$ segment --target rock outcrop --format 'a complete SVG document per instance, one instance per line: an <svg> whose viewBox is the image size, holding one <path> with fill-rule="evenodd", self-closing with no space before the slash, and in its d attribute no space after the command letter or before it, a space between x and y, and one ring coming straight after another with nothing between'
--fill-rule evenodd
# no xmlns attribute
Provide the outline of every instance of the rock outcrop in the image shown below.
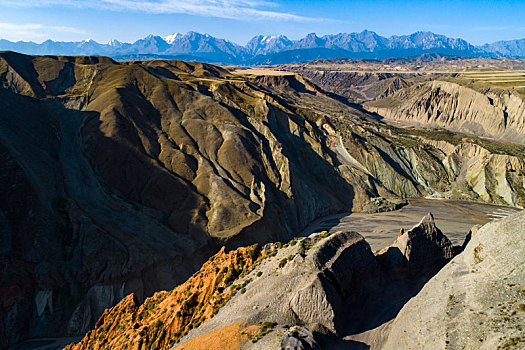
<svg viewBox="0 0 525 350"><path fill-rule="evenodd" d="M293 74L279 75L243 76L213 65L175 61L117 62L105 57L32 57L4 51L0 55L0 190L3 195L0 205L0 270L0 342L3 347L28 337L82 335L94 326L103 311L133 292L140 303L159 290L170 290L184 281L224 245L229 248L289 239L317 217L351 210L358 211L374 197L392 198L428 196L473 199L518 207L525 205L523 153L489 141L465 140L455 143L436 141L435 135L407 134L407 130L392 127L326 93L302 77Z"/></svg>
<svg viewBox="0 0 525 350"><path fill-rule="evenodd" d="M140 304L132 293L116 306L107 310L97 323L95 329L89 332L80 343L70 345L68 349L99 349L105 346L138 349L167 349L176 342L182 344L176 348L198 348L207 344L214 335L228 337L227 349L262 348L316 349L331 344L352 329L377 322L396 310L398 302L406 302L429 277L447 260L454 256L450 242L435 225L431 214L427 214L420 223L399 238L389 251L396 249L405 261L400 262L383 254L374 255L366 241L357 232L315 233L308 237L295 239L284 245L280 243L268 244L261 251L256 247L242 248L226 253L222 251L213 257L193 276L185 283L169 292L160 292ZM411 280L420 278L416 284Z"/></svg>
<svg viewBox="0 0 525 350"><path fill-rule="evenodd" d="M473 236L463 253L457 256L429 281L417 296L407 303L389 327L389 334L385 341L372 348L383 349L516 349L524 347L523 326L525 322L525 276L523 268L525 264L525 242L522 237L525 230L525 213L521 212L501 220L484 225Z"/></svg>
<svg viewBox="0 0 525 350"><path fill-rule="evenodd" d="M392 211L399 209L408 203L405 199L388 199L380 197L376 197L371 199L369 203L365 204L362 209L363 212L368 213L376 213Z"/></svg>
<svg viewBox="0 0 525 350"><path fill-rule="evenodd" d="M201 324L211 318L241 287L232 283L250 272L262 257L260 247L256 245L248 248L240 248L225 254L224 248L207 261L198 272L193 275L188 281L169 292L158 292L140 304L135 294L128 295L114 307L105 311L96 324L95 329L89 332L80 343L65 347L70 350L116 348L147 349L161 349L168 348L173 345L192 328L196 328Z"/></svg>
<svg viewBox="0 0 525 350"><path fill-rule="evenodd" d="M281 248L277 245L272 248L275 255L265 260L245 278L253 279L246 287L246 292L235 296L220 310L214 318L204 324L198 329L189 333L182 341L188 340L198 335L210 332L224 324L228 324L239 321L254 323L267 321L276 322L281 325L303 325L310 330L326 334L338 334L344 327L346 317L339 312L344 305L356 305L371 286L379 285L383 279L381 269L364 238L355 232L338 232L326 238L316 235L291 242Z"/></svg>
<svg viewBox="0 0 525 350"><path fill-rule="evenodd" d="M298 326L293 326L286 332L282 339L281 344L281 349L286 350L317 350L321 348L314 338L312 332L306 328Z"/></svg>
<svg viewBox="0 0 525 350"><path fill-rule="evenodd" d="M315 346L312 331L333 335L341 331L347 318L340 310L358 304L367 291L383 281L382 273L370 248L362 236L354 232L340 232L324 238L319 234L293 241L283 246L279 244L270 244L261 252L255 248L240 248L227 254L222 251L209 260L201 269L185 283L170 292L159 292L140 305L132 293L114 307L106 311L97 323L95 329L89 332L79 344L69 345L68 349L99 349L109 345L136 349L167 348L180 340L184 342L222 329L226 326L236 324L257 325L266 332L254 332L252 337L263 336L277 325L304 325L305 329L290 329L287 344Z"/></svg>
<svg viewBox="0 0 525 350"><path fill-rule="evenodd" d="M381 250L377 255L378 261L389 268L400 269L407 269L408 271L421 272L427 270L434 270L442 266L454 257L454 249L449 239L436 227L434 219L430 212L420 221L420 223L405 233L401 234L392 245Z"/></svg>
<svg viewBox="0 0 525 350"><path fill-rule="evenodd" d="M525 100L516 92L493 88L486 88L482 91L453 82L436 80L413 85L408 88L402 89L383 99L366 103L366 109L377 113L387 119L422 125L443 127L450 130L474 134L478 136L486 136L518 143L525 144Z"/></svg>
<svg viewBox="0 0 525 350"><path fill-rule="evenodd" d="M523 146L488 141L484 139L436 130L430 131L379 125L377 129L350 128L342 123L337 123L336 128L342 135L348 156L341 159L343 164L348 164L351 169L362 169L380 184L399 197L414 197L425 196L437 198L480 200L485 202L522 208L525 206L525 161L523 156L525 150Z"/></svg>
<svg viewBox="0 0 525 350"><path fill-rule="evenodd" d="M270 247L268 257L246 277L254 279L246 286L246 293L236 295L210 320L180 339L185 342L215 331L224 325L239 322L253 323L271 321L278 324L275 329L258 348L276 348L273 340L282 338L281 346L293 346L308 348L345 346L337 341L341 335L381 322L397 312L448 259L452 258L454 253L450 242L435 225L430 214L410 231L411 251L407 254L413 264L404 263L402 268L385 264L381 256L373 256L367 244L357 233L339 232L325 239L326 233L316 233L306 239L294 240L275 251ZM282 331L279 326L302 325L306 330L300 329L296 332ZM319 338L320 333L328 336ZM311 331L313 340L309 340Z"/></svg>

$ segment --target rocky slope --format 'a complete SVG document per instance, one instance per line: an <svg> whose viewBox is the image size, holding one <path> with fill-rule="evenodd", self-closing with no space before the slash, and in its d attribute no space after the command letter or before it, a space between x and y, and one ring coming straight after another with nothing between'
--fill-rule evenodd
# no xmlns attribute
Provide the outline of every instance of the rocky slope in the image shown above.
<svg viewBox="0 0 525 350"><path fill-rule="evenodd" d="M502 220L490 223L475 231L464 252L457 256L426 284L419 294L408 302L392 322L370 332L351 338L371 345L371 349L474 349L521 349L525 344L523 333L523 325L525 321L525 276L523 272L525 245L522 238L525 227L525 213L521 212Z"/></svg>
<svg viewBox="0 0 525 350"><path fill-rule="evenodd" d="M217 315L213 312L212 322L206 317L195 323L196 331L190 332L192 337L196 334L204 334L238 322L245 325L257 325L259 321L276 322L283 324L305 323L312 329L329 333L335 332L337 327L342 327L335 320L337 308L342 305L341 292L345 291L356 298L365 284L355 283L365 277L375 281L379 276L378 266L370 249L362 237L355 233L336 234L317 250L307 254L314 242L309 239L300 240L291 247L270 246L263 251L267 257L260 262L261 267L238 280L236 276L229 284L218 284L229 288L218 291L214 289L208 293L208 283L204 282L203 291L227 301L225 305L217 304ZM202 279L208 280L207 268L212 270L218 267L220 272L224 265L234 271L238 269L245 270L243 261L226 265L219 262L223 259L218 254L206 264L191 280L169 293L160 292L140 306L135 306L136 312L129 309L132 296L128 297L101 317L94 331L90 332L79 344L71 345L70 349L97 349L106 345L108 339L115 339L119 329L129 329L129 342L124 339L115 340L115 346L142 349L167 348L185 333L179 331L179 327L173 327L173 311L181 309L181 304L193 299L186 295L175 299L178 290L188 290L184 287L189 283L195 284ZM152 315L146 314L142 320L138 315L153 302L158 306L153 308ZM208 300L201 301L194 297L197 310L208 307ZM351 263L356 264L352 270L343 270ZM338 278L334 280L333 273L338 277L346 276L345 280ZM162 313L166 316L159 318L154 315ZM174 303L173 307L166 309L168 303ZM191 308L186 313L195 314ZM217 280L212 273L211 281ZM229 255L238 255L238 250ZM229 301L231 293L235 296ZM154 329L153 333L149 331L150 327Z"/></svg>
<svg viewBox="0 0 525 350"><path fill-rule="evenodd" d="M364 108L388 120L424 127L440 127L459 132L494 138L524 144L524 87L525 81L523 60L461 58L428 54L406 59L386 59L381 61L340 59L336 60L323 60L278 66L279 70L293 71L306 77L324 89L343 97L353 103L364 103Z"/></svg>
<svg viewBox="0 0 525 350"><path fill-rule="evenodd" d="M521 95L515 92L494 88L486 88L482 91L453 82L436 80L415 85L409 88L400 90L381 100L366 103L366 108L370 111L375 112L387 119L424 125L437 126L452 130L517 142L525 144L525 101Z"/></svg>
<svg viewBox="0 0 525 350"><path fill-rule="evenodd" d="M159 292L139 307L129 296L102 316L97 325L79 344L71 345L69 349L96 349L116 343L121 348L147 349L156 348L168 348L170 343L181 340L181 348L186 348L186 342L195 348L202 348L208 335L223 333L232 326L236 331L230 337L240 339L252 326L251 337L253 346L257 348L280 348L279 335L287 334L281 341L286 344L295 342L302 343L300 333L311 342L321 341L326 342L334 341L351 330L375 321L378 310L396 310L396 303L407 299L414 292L406 289L407 280L403 279L406 273L410 273L412 282L426 270L435 270L453 257L451 244L435 225L431 213L404 236L412 249L407 255L409 263L406 270L385 263L390 258L383 254L376 258L362 236L355 232L338 232L332 235L318 233L306 238L295 239L284 245L279 244L267 245L254 268L252 264L259 254L253 254L252 259L233 260L227 257L244 255L242 248L231 252L225 257L223 251L211 259L189 281L170 292ZM180 326L174 328L173 313L191 303L197 312L190 308L186 312L189 316L211 307L206 299L191 296L199 293L216 297L222 293L225 305L219 304L209 319L206 312L199 322L194 322L195 328L181 338ZM220 281L215 285L223 285L224 277L219 276L211 270L222 272L226 263L232 271L242 270L237 281L218 293L208 281ZM198 282L203 288L196 292L194 287ZM190 290L189 294L180 295L181 290ZM319 338L319 334L327 335L327 339ZM283 332L283 326L293 328ZM239 348L231 345L228 349Z"/></svg>
<svg viewBox="0 0 525 350"><path fill-rule="evenodd" d="M258 245L247 248L240 248L225 254L224 248L212 257L187 281L170 292L158 292L140 304L135 294L131 294L126 297L115 307L105 311L95 326L95 330L89 332L80 343L66 347L66 349L100 349L109 347L122 349L131 348L135 349L166 348L171 346L190 330L197 327L215 315L218 310L239 290L244 293L244 284L231 284L248 273L264 258Z"/></svg>
<svg viewBox="0 0 525 350"><path fill-rule="evenodd" d="M499 204L521 207L525 204L523 186L525 178L525 163L523 157L525 147L489 142L483 139L436 130L430 131L379 125L374 129L350 128L337 123L336 129L341 132L341 141L333 139L334 144L340 142L345 153L342 161L354 168L364 169L373 178L399 197L408 197L429 196L439 198L456 198L481 200Z"/></svg>
<svg viewBox="0 0 525 350"><path fill-rule="evenodd" d="M376 193L386 197L411 197L428 196L442 198L483 200L492 203L523 207L524 160L525 147L436 129L431 130L394 126L380 122L361 110L344 108L339 110L342 105L334 102L327 104L318 98L319 88L309 86L310 91L316 91L316 95L309 93L297 94L303 87L288 82L284 84L276 77L256 77L257 82L267 87L271 92L289 105L302 111L309 109L307 117L320 127L336 160L335 164L345 179L354 185L354 190L367 187L366 198L361 191L355 191L356 198L361 198L361 203L368 202L371 193Z"/></svg>
<svg viewBox="0 0 525 350"><path fill-rule="evenodd" d="M436 53L404 58L394 58L379 60L355 59L320 59L311 61L277 65L272 68L284 71L291 71L306 77L325 90L332 92L347 99L354 104L383 98L391 95L397 91L422 82L443 79L465 72L490 74L492 70L505 75L511 74L519 86L523 79L519 80L519 73L525 69L525 60L504 58L469 58L441 55Z"/></svg>
<svg viewBox="0 0 525 350"><path fill-rule="evenodd" d="M337 94L346 98L350 101L359 103L386 97L401 89L405 88L413 84L409 79L418 75L412 74L397 74L389 73L361 72L355 71L353 72L329 71L310 69L303 69L293 68L293 71L304 76L330 92Z"/></svg>
<svg viewBox="0 0 525 350"><path fill-rule="evenodd" d="M355 197L350 186L333 166L333 159L316 126L282 104L261 88L218 67L180 62L118 63L106 58L34 57L2 52L0 66L2 119L0 118L3 175L2 228L4 266L1 319L11 326L2 333L2 345L13 343L29 335L82 334L89 329L104 310L133 290L140 300L160 289L171 288L185 279L212 254L218 250L219 240L236 237L237 242L262 242L291 235L317 216L352 208Z"/></svg>
<svg viewBox="0 0 525 350"><path fill-rule="evenodd" d="M370 114L339 101L299 75L238 75L217 66L176 61L162 61L118 63L105 57L35 57L0 52L0 135L2 200L0 204L1 269L0 292L1 345L5 347L27 337L81 335L92 328L103 311L119 302L124 296L134 292L139 302L161 289L169 290L184 281L224 245L231 247L289 239L315 218L333 213L360 209L373 198L424 196L477 199L485 202L524 206L523 152L507 145L455 134L396 128L378 121Z"/></svg>

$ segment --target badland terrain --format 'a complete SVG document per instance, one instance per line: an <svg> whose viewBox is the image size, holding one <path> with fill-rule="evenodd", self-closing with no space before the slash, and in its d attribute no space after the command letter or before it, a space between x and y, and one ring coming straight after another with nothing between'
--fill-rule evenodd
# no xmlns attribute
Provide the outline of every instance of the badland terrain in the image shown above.
<svg viewBox="0 0 525 350"><path fill-rule="evenodd" d="M108 57L32 56L11 52L0 52L0 133L2 201L0 211L0 347L6 348L29 338L79 337L68 349L115 349L332 348L485 348L521 346L525 341L522 328L525 311L523 244L525 191L525 62L512 58L460 58L434 54L405 59L371 60L324 60L286 65L250 68L168 60L118 62ZM338 229L302 231L317 219L343 213L400 213L399 228L404 227L401 212L418 202L424 212L412 228L391 236L387 245L372 250L366 238L369 233ZM474 203L505 212L500 219L451 238L420 198L446 200L460 209Z"/></svg>

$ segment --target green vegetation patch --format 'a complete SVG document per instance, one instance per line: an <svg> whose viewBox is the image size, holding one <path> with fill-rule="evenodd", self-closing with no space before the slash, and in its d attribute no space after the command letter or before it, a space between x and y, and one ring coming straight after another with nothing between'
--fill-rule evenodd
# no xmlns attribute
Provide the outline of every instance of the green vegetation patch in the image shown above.
<svg viewBox="0 0 525 350"><path fill-rule="evenodd" d="M264 322L259 322L259 333L255 335L251 338L252 343L255 343L267 334L271 332L275 327L278 324L275 322L266 321Z"/></svg>
<svg viewBox="0 0 525 350"><path fill-rule="evenodd" d="M525 336L521 336L517 337L514 337L509 339L506 343L501 346L498 346L497 349L514 349L521 348L524 344L525 346Z"/></svg>
<svg viewBox="0 0 525 350"><path fill-rule="evenodd" d="M319 237L324 238L326 238L330 236L330 233L327 231L322 231L319 235Z"/></svg>

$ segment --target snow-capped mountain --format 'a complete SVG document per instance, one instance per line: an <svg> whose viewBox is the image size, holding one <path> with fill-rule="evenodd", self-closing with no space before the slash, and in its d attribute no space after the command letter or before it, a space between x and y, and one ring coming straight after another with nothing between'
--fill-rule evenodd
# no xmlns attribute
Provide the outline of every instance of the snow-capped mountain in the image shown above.
<svg viewBox="0 0 525 350"><path fill-rule="evenodd" d="M115 39L114 39L110 41L109 40L108 44L110 47L119 48L123 46L123 43Z"/></svg>
<svg viewBox="0 0 525 350"><path fill-rule="evenodd" d="M178 54L182 53L187 54L216 54L229 55L233 57L236 57L244 53L244 48L228 40L216 38L207 34L202 34L191 31L185 35L176 37L174 39L170 44L169 48L164 52L167 54Z"/></svg>
<svg viewBox="0 0 525 350"><path fill-rule="evenodd" d="M292 46L293 42L284 35L280 35L268 36L258 35L253 38L246 44L245 48L249 54L254 56L277 52Z"/></svg>
<svg viewBox="0 0 525 350"><path fill-rule="evenodd" d="M124 50L118 50L116 51L122 53L135 54L162 54L171 46L163 38L159 36L150 35L142 39L138 40L134 43L128 48Z"/></svg>
<svg viewBox="0 0 525 350"><path fill-rule="evenodd" d="M287 63L318 58L383 58L409 56L431 53L464 56L504 56L525 57L525 39L500 42L478 46L474 46L462 39L451 38L430 32L418 32L408 35L383 37L374 32L365 30L359 33L344 33L321 36L312 33L299 40L293 41L282 35L259 35L254 37L244 47L227 40L191 31L186 34L176 33L162 37L154 35L150 35L133 43L122 43L115 39L106 44L101 44L90 39L77 42L60 42L49 40L39 44L32 42L14 42L0 39L0 50L10 50L30 54L73 55L105 55L119 59L132 59L164 58L205 61L206 62L232 64Z"/></svg>
<svg viewBox="0 0 525 350"><path fill-rule="evenodd" d="M163 37L163 40L167 42L167 43L171 45L172 44L177 40L180 38L181 38L184 36L180 33L176 33Z"/></svg>

